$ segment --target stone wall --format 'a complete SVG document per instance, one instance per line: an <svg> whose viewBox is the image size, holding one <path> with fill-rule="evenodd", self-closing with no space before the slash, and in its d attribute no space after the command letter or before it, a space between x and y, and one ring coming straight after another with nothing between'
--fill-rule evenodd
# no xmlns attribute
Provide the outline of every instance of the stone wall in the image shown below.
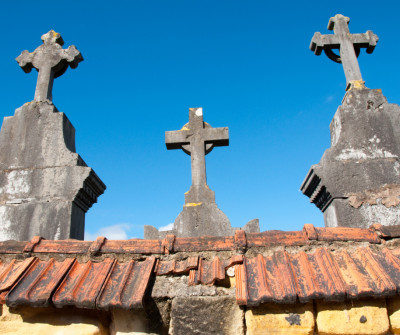
<svg viewBox="0 0 400 335"><path fill-rule="evenodd" d="M280 334L284 335L291 334L357 335L368 334L400 334L400 297L385 299L371 299L341 302L311 302L306 304L284 305L271 303L251 308L242 308L236 304L234 297L220 296L182 296L169 300L153 300L147 303L145 310L133 311L115 310L107 312L72 308L65 309L21 307L13 309L3 305L0 320L0 334L27 334L31 335L54 334L96 335L157 334L224 334L235 335Z"/></svg>

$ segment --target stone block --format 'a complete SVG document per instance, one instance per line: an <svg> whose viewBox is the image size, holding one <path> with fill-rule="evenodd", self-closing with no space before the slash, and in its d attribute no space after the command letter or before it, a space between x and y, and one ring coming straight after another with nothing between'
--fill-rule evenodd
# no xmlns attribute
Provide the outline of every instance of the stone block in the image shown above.
<svg viewBox="0 0 400 335"><path fill-rule="evenodd" d="M112 321L110 327L110 335L120 335L153 334L149 332L148 333L148 329L146 316L143 310L136 311L126 310L112 310Z"/></svg>
<svg viewBox="0 0 400 335"><path fill-rule="evenodd" d="M42 335L46 334L68 335L72 334L77 335L104 335L108 334L108 329L106 319L100 314L97 316L93 313L82 310L70 309L66 309L61 311L53 308L34 308L26 307L15 309L10 309L4 305L0 319L0 334L27 335Z"/></svg>
<svg viewBox="0 0 400 335"><path fill-rule="evenodd" d="M383 299L369 299L367 300L348 301L343 303L319 302L316 304L317 308L316 325L317 323L318 334L325 335L371 335L386 334L389 329L389 320L386 307L386 301Z"/></svg>
<svg viewBox="0 0 400 335"><path fill-rule="evenodd" d="M400 334L400 298L396 296L396 297L388 299L387 300L387 308L390 324L390 331L394 334Z"/></svg>
<svg viewBox="0 0 400 335"><path fill-rule="evenodd" d="M291 305L269 304L262 305L258 307L248 308L245 315L246 321L247 331L246 335L277 334L286 335L284 334L309 335L314 334L314 327L315 323L312 303L306 304Z"/></svg>
<svg viewBox="0 0 400 335"><path fill-rule="evenodd" d="M236 335L244 335L244 313L236 303L236 299L229 297L178 297L173 299L171 313L171 326L170 333L174 335L201 334Z"/></svg>

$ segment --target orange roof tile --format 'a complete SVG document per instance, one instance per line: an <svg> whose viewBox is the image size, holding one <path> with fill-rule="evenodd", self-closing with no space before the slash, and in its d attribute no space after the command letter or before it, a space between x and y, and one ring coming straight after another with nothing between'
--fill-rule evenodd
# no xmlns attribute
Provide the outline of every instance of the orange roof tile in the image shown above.
<svg viewBox="0 0 400 335"><path fill-rule="evenodd" d="M0 241L0 302L13 306L21 305L44 306L51 304L60 307L71 305L76 307L105 309L116 308L140 308L152 276L172 276L189 275L188 285L198 284L213 285L225 279L227 268L235 266L237 304L243 305L256 305L267 302L292 303L321 299L341 301L347 298L382 297L400 293L400 248L393 244L389 250L384 241L400 237L400 226L388 227L373 225L370 229L350 228L317 228L307 223L301 231L288 232L274 231L247 234L239 229L234 236L220 237L180 238L169 234L162 240L147 240L135 239L115 242L99 236L94 242L72 240L50 241L37 237L28 242ZM330 247L333 241L341 241L340 248ZM173 253L181 253L176 258ZM346 244L342 241L354 241Z"/></svg>

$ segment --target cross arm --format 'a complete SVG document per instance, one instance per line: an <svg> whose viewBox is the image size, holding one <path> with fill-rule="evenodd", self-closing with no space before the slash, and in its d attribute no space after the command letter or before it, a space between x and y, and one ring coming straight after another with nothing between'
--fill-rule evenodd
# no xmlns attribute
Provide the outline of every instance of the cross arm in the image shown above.
<svg viewBox="0 0 400 335"><path fill-rule="evenodd" d="M328 49L339 49L340 45L340 43L339 38L335 35L323 35L319 32L316 32L312 38L309 49L315 53L315 55L320 55L323 50L328 47L330 48Z"/></svg>
<svg viewBox="0 0 400 335"><path fill-rule="evenodd" d="M190 137L193 133L187 130L179 130L177 131L166 131L165 134L165 142L168 150L175 149L181 149L181 146L190 143Z"/></svg>
<svg viewBox="0 0 400 335"><path fill-rule="evenodd" d="M81 54L76 48L73 44L66 49L63 49L64 54L64 58L66 59L70 66L73 69L77 67L79 62L83 61L83 58Z"/></svg>
<svg viewBox="0 0 400 335"><path fill-rule="evenodd" d="M222 127L218 128L205 128L204 131L204 137L205 143L210 143L214 145L215 146L228 146L229 144L229 128L227 127Z"/></svg>
<svg viewBox="0 0 400 335"><path fill-rule="evenodd" d="M371 53L372 53L379 39L377 35L376 35L371 31L370 30L363 34L355 34L351 35L351 39L355 47L362 48L366 48L366 52L370 54Z"/></svg>
<svg viewBox="0 0 400 335"><path fill-rule="evenodd" d="M55 79L63 74L64 74L68 67L68 65L73 69L77 67L79 63L79 62L83 61L83 58L81 54L76 48L74 45L70 46L66 49L61 49L61 53L60 57L61 61L59 65L55 68L55 75L54 73Z"/></svg>
<svg viewBox="0 0 400 335"><path fill-rule="evenodd" d="M25 73L29 73L32 70L33 66L32 62L33 58L33 54L26 50L24 50L16 59L19 65Z"/></svg>

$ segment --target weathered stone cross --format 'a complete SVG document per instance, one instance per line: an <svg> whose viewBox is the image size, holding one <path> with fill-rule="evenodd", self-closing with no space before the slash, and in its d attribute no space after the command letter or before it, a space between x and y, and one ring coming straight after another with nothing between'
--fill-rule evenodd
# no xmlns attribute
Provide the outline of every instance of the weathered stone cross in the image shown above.
<svg viewBox="0 0 400 335"><path fill-rule="evenodd" d="M371 31L368 31L363 34L350 34L348 26L350 19L340 14L338 14L329 19L328 30L334 30L334 35L323 35L319 32L314 33L310 46L311 51L314 51L316 55L320 55L323 49L330 59L338 63L342 63L346 77L347 89L353 84L359 84L363 86L362 78L357 58L360 52L360 48L366 48L367 53L372 53L378 41L378 36ZM336 54L331 50L339 48L340 56Z"/></svg>
<svg viewBox="0 0 400 335"><path fill-rule="evenodd" d="M29 73L34 67L38 72L38 76L34 100L37 101L41 101L52 100L52 92L53 80L63 74L67 70L68 65L72 68L76 68L79 62L83 60L81 53L73 46L68 47L68 49L61 49L64 42L60 34L52 30L42 36L43 45L39 46L34 52L30 53L26 50L21 53L16 59L19 64L25 73Z"/></svg>
<svg viewBox="0 0 400 335"><path fill-rule="evenodd" d="M185 124L181 130L175 131L167 131L165 134L165 140L167 149L181 149L191 156L192 185L189 191L185 195L185 203L206 203L215 202L214 192L207 187L206 174L205 155L209 153L215 146L229 146L229 127L213 128L208 124L203 121L203 115L202 108L189 108L189 123Z"/></svg>

